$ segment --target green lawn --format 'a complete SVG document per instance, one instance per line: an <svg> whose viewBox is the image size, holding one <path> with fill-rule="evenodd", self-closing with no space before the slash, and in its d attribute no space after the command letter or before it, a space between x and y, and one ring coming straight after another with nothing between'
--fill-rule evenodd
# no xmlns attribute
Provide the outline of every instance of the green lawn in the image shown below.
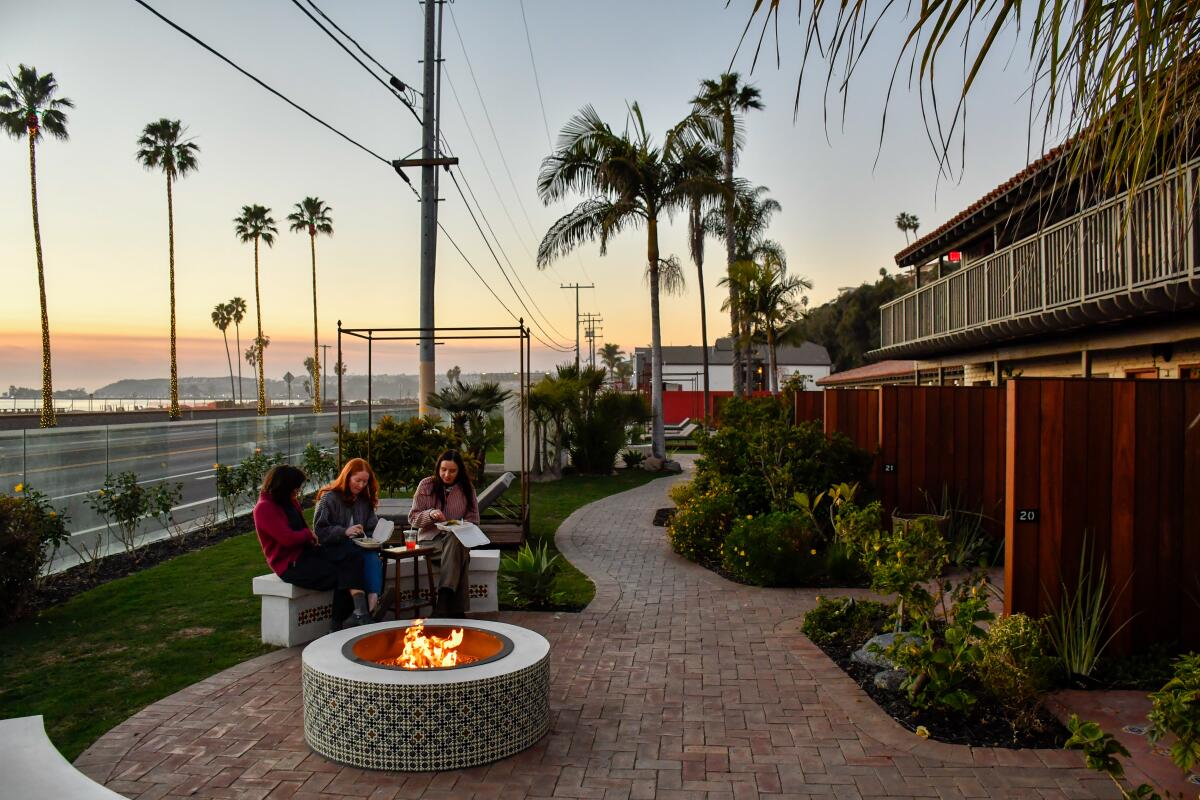
<svg viewBox="0 0 1200 800"><path fill-rule="evenodd" d="M68 759L73 759L103 733L147 705L208 676L271 649L259 642L259 600L250 593L251 578L267 570L254 535L244 534L97 588L28 620L0 629L0 718L43 714L52 740ZM532 539L547 540L574 509L605 496L643 484L656 476L640 471L628 471L611 478L574 478L532 486ZM591 601L595 587L577 570L569 566L559 578L558 589L580 604Z"/></svg>

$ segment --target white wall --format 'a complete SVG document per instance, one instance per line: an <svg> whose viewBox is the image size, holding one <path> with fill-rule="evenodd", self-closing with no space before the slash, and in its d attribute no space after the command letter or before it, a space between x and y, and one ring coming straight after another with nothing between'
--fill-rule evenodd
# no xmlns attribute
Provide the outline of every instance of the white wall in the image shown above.
<svg viewBox="0 0 1200 800"><path fill-rule="evenodd" d="M800 373L810 376L809 389L817 389L815 381L830 374L829 366L803 365L799 366L781 365L779 371L781 385L792 373ZM698 365L664 364L665 382L681 384L685 390L691 389L691 381L683 376L698 375L703 373ZM733 391L733 371L729 365L710 365L710 391ZM702 381L697 377L695 390L703 390Z"/></svg>

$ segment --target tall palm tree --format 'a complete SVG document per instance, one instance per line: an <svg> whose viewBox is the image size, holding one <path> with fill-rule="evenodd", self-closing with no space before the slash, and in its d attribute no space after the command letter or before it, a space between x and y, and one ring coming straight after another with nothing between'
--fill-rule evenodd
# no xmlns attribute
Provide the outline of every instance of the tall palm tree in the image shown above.
<svg viewBox="0 0 1200 800"><path fill-rule="evenodd" d="M265 349L270 343L270 338L267 334L260 337L256 338L255 342L246 348L243 355L246 362L250 367L254 373L260 362L261 351ZM264 385L260 380L261 373L255 372L255 379L256 393L265 393Z"/></svg>
<svg viewBox="0 0 1200 800"><path fill-rule="evenodd" d="M242 297L234 297L229 301L228 306L230 310L230 315L235 327L235 337L237 352L241 352L240 341L240 324L244 319L247 313L247 303ZM243 402L243 395L241 365L241 361L239 358L238 365L238 392L237 401L239 405Z"/></svg>
<svg viewBox="0 0 1200 800"><path fill-rule="evenodd" d="M709 122L709 135L719 147L722 157L724 191L724 211L727 270L736 262L734 231L735 201L734 169L744 142L743 117L749 110L762 110L761 94L757 88L742 82L739 73L724 73L714 80L706 79L701 82L701 91L692 101L698 115ZM735 394L740 397L745 391L744 364L749 364L749 349L739 353L735 347L733 368ZM739 304L731 293L730 300L731 328L735 333L744 327L736 317ZM730 292L735 292L736 288L730 283Z"/></svg>
<svg viewBox="0 0 1200 800"><path fill-rule="evenodd" d="M609 237L625 229L646 226L646 268L649 274L652 366L651 372L652 454L665 459L665 435L662 412L662 362L660 309L660 254L658 229L660 216L683 208L698 182L718 191L720 185L711 179L721 157L714 151L698 151L682 158L691 141L690 117L667 134L661 147L655 144L646 129L641 109L636 102L629 106L626 131L617 135L591 106L585 106L563 127L556 150L543 161L538 180L538 194L546 205L575 193L589 196L551 226L539 246L537 262L540 269L585 242L598 240L602 256L606 253Z"/></svg>
<svg viewBox="0 0 1200 800"><path fill-rule="evenodd" d="M608 373L610 381L615 382L617 367L625 354L618 344L612 343L604 343L600 350L600 357Z"/></svg>
<svg viewBox="0 0 1200 800"><path fill-rule="evenodd" d="M904 232L906 239L906 246L909 242L909 236L910 230L914 235L919 227L919 219L916 215L906 212L901 212L896 216L895 223L897 228Z"/></svg>
<svg viewBox="0 0 1200 800"><path fill-rule="evenodd" d="M178 400L178 379L176 333L174 238L173 227L173 183L175 179L184 177L198 167L197 155L199 148L195 142L183 138L185 129L180 121L163 118L146 125L138 142L137 160L148 170L162 170L166 177L168 220L170 333L170 375L169 390L170 394L169 419L175 420L181 417Z"/></svg>
<svg viewBox="0 0 1200 800"><path fill-rule="evenodd" d="M231 402L237 402L237 394L234 384L233 367L228 343L227 330L232 321L232 312L230 304L219 303L214 306L211 317L213 323L222 333L230 372L231 390Z"/></svg>
<svg viewBox="0 0 1200 800"><path fill-rule="evenodd" d="M320 392L318 324L317 307L317 281L315 243L317 234L333 235L333 224L330 216L331 208L317 197L306 197L295 205L295 211L287 216L292 232L306 231L310 237L312 271L313 319L314 329L314 368L312 374L315 387L313 394L313 413L321 413L322 407Z"/></svg>
<svg viewBox="0 0 1200 800"><path fill-rule="evenodd" d="M75 107L69 98L55 96L59 87L52 73L39 74L35 68L20 63L16 74L10 74L10 80L0 82L0 125L14 139L28 138L32 217L41 318L42 374L42 401L39 425L44 428L55 427L56 421L53 394L50 337L38 205L36 170L36 145L45 131L59 140L68 140L66 109Z"/></svg>
<svg viewBox="0 0 1200 800"><path fill-rule="evenodd" d="M259 273L259 245L260 241L271 247L278 232L269 208L256 204L242 207L242 214L234 219L235 227L235 234L242 243L253 242L254 248L254 263L257 335L255 344L258 348L257 361L257 380L258 386L257 413L261 416L267 414L264 373L263 352L265 345L262 328L261 301Z"/></svg>

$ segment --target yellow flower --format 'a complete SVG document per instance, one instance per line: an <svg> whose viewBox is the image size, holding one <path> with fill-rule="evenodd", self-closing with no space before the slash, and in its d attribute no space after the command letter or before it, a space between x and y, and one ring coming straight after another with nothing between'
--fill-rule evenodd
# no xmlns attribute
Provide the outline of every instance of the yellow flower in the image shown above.
<svg viewBox="0 0 1200 800"><path fill-rule="evenodd" d="M215 463L213 466L213 470L221 468L219 463Z"/></svg>
<svg viewBox="0 0 1200 800"><path fill-rule="evenodd" d="M753 519L753 515L752 514L748 514L746 517L747 520L751 520Z"/></svg>
<svg viewBox="0 0 1200 800"><path fill-rule="evenodd" d="M926 727L922 725L918 725L915 731L917 736L923 739L929 739L930 733Z"/></svg>
<svg viewBox="0 0 1200 800"><path fill-rule="evenodd" d="M14 486L14 492L19 494L19 493L23 492L24 488L24 483L19 483Z"/></svg>
<svg viewBox="0 0 1200 800"><path fill-rule="evenodd" d="M815 549L811 549L809 554L814 556L817 555L817 550Z"/></svg>
<svg viewBox="0 0 1200 800"><path fill-rule="evenodd" d="M48 513L48 515L52 518L53 518L57 516L55 511L51 509Z"/></svg>
<svg viewBox="0 0 1200 800"><path fill-rule="evenodd" d="M740 556L745 556L746 554L744 550L742 550L738 552Z"/></svg>
<svg viewBox="0 0 1200 800"><path fill-rule="evenodd" d="M881 544L877 543L874 546L874 551L878 552L881 548Z"/></svg>

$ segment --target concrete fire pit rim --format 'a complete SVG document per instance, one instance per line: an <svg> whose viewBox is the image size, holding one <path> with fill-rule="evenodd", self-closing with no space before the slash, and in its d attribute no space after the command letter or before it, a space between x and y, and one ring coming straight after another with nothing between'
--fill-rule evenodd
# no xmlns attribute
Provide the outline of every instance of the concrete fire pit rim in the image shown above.
<svg viewBox="0 0 1200 800"><path fill-rule="evenodd" d="M342 649L347 642L362 635L391 629L409 627L411 620L393 621L352 628L329 634L307 645L302 654L302 664L325 675L352 681L401 685L442 685L483 680L509 674L533 666L548 655L550 642L534 631L510 624L492 621L432 618L424 620L427 626L469 627L500 634L513 641L513 652L498 660L446 670L413 671L389 669L352 661L343 654Z"/></svg>

